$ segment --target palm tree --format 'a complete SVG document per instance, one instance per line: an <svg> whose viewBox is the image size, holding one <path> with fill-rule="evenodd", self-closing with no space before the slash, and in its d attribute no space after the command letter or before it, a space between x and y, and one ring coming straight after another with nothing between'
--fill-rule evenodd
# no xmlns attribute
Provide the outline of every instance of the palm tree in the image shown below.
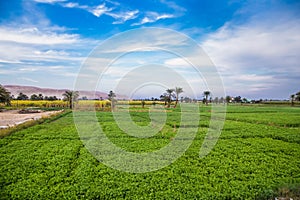
<svg viewBox="0 0 300 200"><path fill-rule="evenodd" d="M177 87L175 87L176 101L174 107L175 109L177 105L179 100L179 94L182 93L183 93L183 88Z"/></svg>
<svg viewBox="0 0 300 200"><path fill-rule="evenodd" d="M113 110L114 109L116 100L115 101L116 94L112 91L110 91L108 95L108 98L111 102L111 109Z"/></svg>
<svg viewBox="0 0 300 200"><path fill-rule="evenodd" d="M174 98L174 93L172 93L176 90L172 89L168 89L166 90L167 94L167 96L168 100L167 98L168 102L168 106L166 107L170 108L171 103L172 99L173 96Z"/></svg>
<svg viewBox="0 0 300 200"><path fill-rule="evenodd" d="M0 87L0 102L3 103L4 103L8 106L12 105L10 103L10 98L11 100L10 96L10 92L8 92L1 84Z"/></svg>
<svg viewBox="0 0 300 200"><path fill-rule="evenodd" d="M164 102L165 107L167 105L168 97L167 93L165 93L161 95L160 98L161 101L165 101Z"/></svg>
<svg viewBox="0 0 300 200"><path fill-rule="evenodd" d="M68 90L62 95L64 96L64 100L69 102L69 108L72 109L73 109L73 105L76 100L77 102L77 100L79 96L79 92L78 91L74 91Z"/></svg>
<svg viewBox="0 0 300 200"><path fill-rule="evenodd" d="M208 96L212 95L211 94L211 92L209 91L204 91L204 93L203 93L205 97L205 102L207 106L208 104Z"/></svg>

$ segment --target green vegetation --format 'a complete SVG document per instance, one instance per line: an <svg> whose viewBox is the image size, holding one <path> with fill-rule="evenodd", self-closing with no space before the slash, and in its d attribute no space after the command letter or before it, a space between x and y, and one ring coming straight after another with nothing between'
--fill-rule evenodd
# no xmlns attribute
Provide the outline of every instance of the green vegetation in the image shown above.
<svg viewBox="0 0 300 200"><path fill-rule="evenodd" d="M172 164L160 170L152 172L139 174L122 172L109 168L94 158L83 145L76 131L71 113L51 119L25 129L19 130L0 140L0 199L144 199L270 199L280 196L284 197L299 198L300 188L300 113L299 107L249 106L239 106L229 105L225 125L221 136L216 145L209 155L201 159L199 157L199 150L208 129L211 112L210 106L200 106L200 123L198 133L190 148L177 160ZM180 103L178 108L167 109L167 122L163 129L157 134L150 138L143 139L130 136L122 131L115 122L111 112L97 112L97 118L103 129L112 142L128 151L137 152L147 152L159 149L169 143L175 135L180 125ZM130 112L132 120L139 125L147 125L150 119L148 112L149 107L146 103L145 108L140 107L131 107Z"/></svg>
<svg viewBox="0 0 300 200"><path fill-rule="evenodd" d="M160 100L163 101L165 105L167 105L168 108L170 108L173 98L175 101L174 108L176 108L179 101L179 95L184 92L183 89L184 88L178 87L173 88L175 89L171 88L167 89L165 93L164 93L160 96Z"/></svg>
<svg viewBox="0 0 300 200"><path fill-rule="evenodd" d="M169 109L172 101L172 97L173 99L175 95L174 92L176 90L172 89L168 89L166 90L167 94L166 92L167 102L168 103L167 106Z"/></svg>
<svg viewBox="0 0 300 200"><path fill-rule="evenodd" d="M183 88L179 87L175 87L174 91L176 96L176 101L174 107L175 109L177 105L179 100L179 94L183 93Z"/></svg>
<svg viewBox="0 0 300 200"><path fill-rule="evenodd" d="M65 91L64 95L63 93L64 99L64 100L68 102L70 110L71 109L73 109L74 103L75 102L76 102L79 96L79 92L77 91L73 91L67 90L69 91Z"/></svg>
<svg viewBox="0 0 300 200"><path fill-rule="evenodd" d="M10 92L8 92L0 83L0 103L3 103L7 105L8 107L10 104Z"/></svg>
<svg viewBox="0 0 300 200"><path fill-rule="evenodd" d="M114 110L116 102L118 101L115 99L116 95L113 91L110 91L108 95L108 99L111 103L111 109Z"/></svg>
<svg viewBox="0 0 300 200"><path fill-rule="evenodd" d="M209 102L208 97L209 96L211 95L211 92L209 91L204 91L203 94L205 96L205 100L204 100L207 106L208 104L208 100Z"/></svg>
<svg viewBox="0 0 300 200"><path fill-rule="evenodd" d="M291 102L291 106L294 106L295 102L293 101L298 101L299 103L300 99L300 91L295 94L292 94L290 97Z"/></svg>
<svg viewBox="0 0 300 200"><path fill-rule="evenodd" d="M29 99L27 95L22 93L23 92L19 93L19 94L16 99L19 100L28 100Z"/></svg>

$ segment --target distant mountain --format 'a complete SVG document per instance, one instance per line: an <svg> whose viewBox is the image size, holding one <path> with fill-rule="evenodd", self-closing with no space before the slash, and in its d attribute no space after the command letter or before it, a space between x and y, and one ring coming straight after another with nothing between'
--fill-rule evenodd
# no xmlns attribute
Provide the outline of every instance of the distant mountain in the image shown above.
<svg viewBox="0 0 300 200"><path fill-rule="evenodd" d="M18 94L22 92L22 93L27 95L30 99L31 94L41 94L45 97L46 96L56 96L56 97L61 99L63 98L62 94L69 89L56 89L46 88L42 88L31 86L8 85L7 85L3 85L10 93L16 97L18 96ZM104 100L105 99L107 98L107 94L102 92L96 91L97 92L91 91L79 91L79 98L86 97L89 99L95 99L93 98L99 99L101 96ZM122 96L118 96L118 98L125 98L125 97L121 95Z"/></svg>

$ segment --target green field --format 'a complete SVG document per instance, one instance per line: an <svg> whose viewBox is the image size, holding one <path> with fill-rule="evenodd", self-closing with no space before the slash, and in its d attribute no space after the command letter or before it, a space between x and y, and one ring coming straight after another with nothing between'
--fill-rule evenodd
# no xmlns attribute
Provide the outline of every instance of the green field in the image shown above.
<svg viewBox="0 0 300 200"><path fill-rule="evenodd" d="M214 149L205 158L199 158L199 150L207 132L211 113L210 107L201 106L199 129L197 135L189 149L177 160L172 164L160 170L146 173L130 173L118 171L106 166L93 157L85 147L80 139L75 127L72 112L16 132L0 140L0 199L7 199L167 199L271 199L277 196L289 196L295 199L300 198L300 107L250 106L235 106L229 105L227 109L226 121L221 135ZM168 144L176 134L180 118L180 110L176 108L167 113L167 122L162 131L150 138L145 139L137 138L127 135L119 129L110 112L97 112L97 118L103 129L112 142L128 151L137 152L147 152L157 150ZM138 124L147 125L149 121L148 109L134 108L130 110L132 119Z"/></svg>

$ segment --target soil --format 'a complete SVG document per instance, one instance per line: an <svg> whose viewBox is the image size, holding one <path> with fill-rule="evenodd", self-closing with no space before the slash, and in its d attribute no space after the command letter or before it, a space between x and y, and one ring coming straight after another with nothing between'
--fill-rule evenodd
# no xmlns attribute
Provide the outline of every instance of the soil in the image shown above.
<svg viewBox="0 0 300 200"><path fill-rule="evenodd" d="M0 129L5 128L7 128L18 125L31 120L37 120L41 118L47 117L57 114L63 111L49 111L37 113L20 114L19 111L20 110L10 110L8 111L0 112Z"/></svg>

